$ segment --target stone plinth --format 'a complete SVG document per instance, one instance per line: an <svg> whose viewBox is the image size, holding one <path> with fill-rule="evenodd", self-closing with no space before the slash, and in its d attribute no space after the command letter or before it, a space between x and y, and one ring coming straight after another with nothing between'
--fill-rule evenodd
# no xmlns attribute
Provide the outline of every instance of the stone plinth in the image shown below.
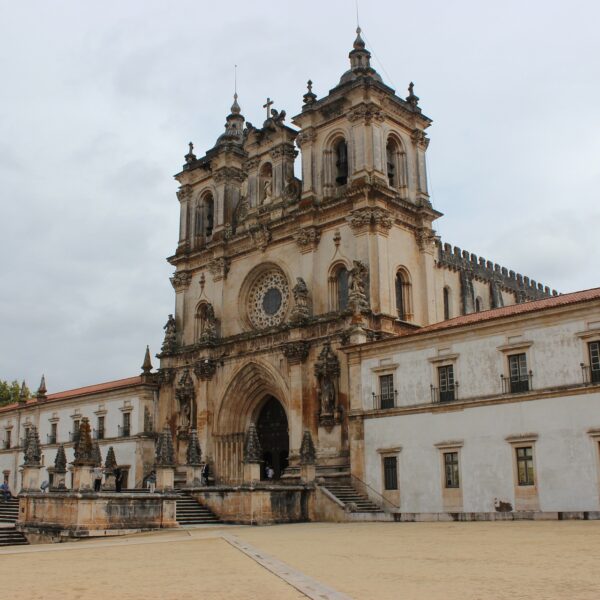
<svg viewBox="0 0 600 600"><path fill-rule="evenodd" d="M73 479L73 491L88 491L93 490L93 475L94 465L75 465L72 467Z"/></svg>
<svg viewBox="0 0 600 600"><path fill-rule="evenodd" d="M143 529L152 529L176 527L176 495L164 494L159 495L146 493L129 494L125 493L98 493L65 491L46 494L38 492L25 493L20 496L19 518L17 522L18 529L28 534L55 539L67 537L89 537L111 535Z"/></svg>
<svg viewBox="0 0 600 600"><path fill-rule="evenodd" d="M316 520L313 508L314 490L311 486L260 483L255 485L202 487L190 490L190 494L212 510L222 520L229 523L258 524L290 523Z"/></svg>
<svg viewBox="0 0 600 600"><path fill-rule="evenodd" d="M244 473L243 478L245 483L252 483L259 482L261 478L261 467L260 463L244 463Z"/></svg>
<svg viewBox="0 0 600 600"><path fill-rule="evenodd" d="M170 491L174 489L174 478L175 472L174 468L170 467L158 467L157 465L156 469L156 489L159 491Z"/></svg>
<svg viewBox="0 0 600 600"><path fill-rule="evenodd" d="M53 475L53 483L50 491L57 491L66 490L66 473L60 472L55 471Z"/></svg>
<svg viewBox="0 0 600 600"><path fill-rule="evenodd" d="M36 492L40 490L40 471L41 467L32 465L25 465L21 468L22 482L21 487L21 491L27 492L28 491L32 491Z"/></svg>
<svg viewBox="0 0 600 600"><path fill-rule="evenodd" d="M186 465L186 487L196 487L201 486L202 466L194 466Z"/></svg>
<svg viewBox="0 0 600 600"><path fill-rule="evenodd" d="M316 468L315 464L302 464L300 468L300 475L302 483L310 483L315 481L316 477Z"/></svg>

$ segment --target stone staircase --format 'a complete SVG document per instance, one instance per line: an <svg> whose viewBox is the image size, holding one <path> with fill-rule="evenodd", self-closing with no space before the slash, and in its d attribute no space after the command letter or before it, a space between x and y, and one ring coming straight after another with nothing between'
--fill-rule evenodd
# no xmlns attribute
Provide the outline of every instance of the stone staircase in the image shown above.
<svg viewBox="0 0 600 600"><path fill-rule="evenodd" d="M25 536L20 532L16 531L14 524L12 527L0 527L0 547L8 546L21 545L28 545L29 543Z"/></svg>
<svg viewBox="0 0 600 600"><path fill-rule="evenodd" d="M189 495L179 492L180 496L176 499L176 520L181 525L212 524L216 524L221 523L220 519L207 507L202 504L194 498Z"/></svg>
<svg viewBox="0 0 600 600"><path fill-rule="evenodd" d="M336 480L327 480L323 486L341 502L347 507L352 504L356 506L356 510L350 512L367 513L383 513L383 509L365 496L360 494L352 485L350 481L346 479L338 479Z"/></svg>
<svg viewBox="0 0 600 600"><path fill-rule="evenodd" d="M0 523L9 523L14 524L18 518L19 502L17 498L11 498L9 501L5 502L0 498Z"/></svg>

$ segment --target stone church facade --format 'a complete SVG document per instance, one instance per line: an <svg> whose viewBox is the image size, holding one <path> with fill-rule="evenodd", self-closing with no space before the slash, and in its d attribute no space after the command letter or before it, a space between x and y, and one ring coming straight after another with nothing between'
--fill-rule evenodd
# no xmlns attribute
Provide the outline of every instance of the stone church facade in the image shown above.
<svg viewBox="0 0 600 600"><path fill-rule="evenodd" d="M411 83L407 98L400 98L370 65L370 55L358 31L350 57L350 68L324 98L317 98L309 81L301 112L291 119L295 129L286 124L286 114L266 104L266 121L258 128L244 120L236 94L222 134L202 158L195 155L192 144L179 175L180 235L175 253L168 260L174 267L175 312L166 325L159 370L160 394L158 423L169 424L182 464L191 428L197 428L201 446L217 483L241 483L244 475L244 447L249 426L256 425L264 465L271 465L276 477L293 480L299 476L301 442L308 431L316 448L317 477L350 473L351 441L363 435L350 419L349 372L344 346L406 333L456 316L552 296L554 292L528 278L440 241L432 225L441 215L430 203L426 175L427 129L432 121L423 114ZM299 148L301 152L301 180L294 175Z"/></svg>

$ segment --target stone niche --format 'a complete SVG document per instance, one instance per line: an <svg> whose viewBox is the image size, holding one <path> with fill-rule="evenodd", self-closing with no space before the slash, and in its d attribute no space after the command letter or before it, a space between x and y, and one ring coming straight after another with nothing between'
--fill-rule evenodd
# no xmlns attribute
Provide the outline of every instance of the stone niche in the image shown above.
<svg viewBox="0 0 600 600"><path fill-rule="evenodd" d="M48 542L71 538L79 538L117 535L144 530L177 527L176 514L176 496L172 494L128 493L111 493L69 492L24 493L19 496L19 516L16 527L33 542Z"/></svg>
<svg viewBox="0 0 600 600"><path fill-rule="evenodd" d="M314 505L314 487L307 485L303 486L274 484L258 484L253 486L221 486L213 489L209 487L197 488L190 490L191 495L208 507L225 522L256 525L299 522L315 520Z"/></svg>

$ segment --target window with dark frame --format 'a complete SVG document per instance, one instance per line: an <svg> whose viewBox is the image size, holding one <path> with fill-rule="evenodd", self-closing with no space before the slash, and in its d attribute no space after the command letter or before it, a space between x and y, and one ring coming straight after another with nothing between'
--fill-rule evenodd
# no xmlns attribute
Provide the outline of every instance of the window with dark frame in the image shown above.
<svg viewBox="0 0 600 600"><path fill-rule="evenodd" d="M455 389L453 365L438 366L439 396L439 402L449 402L455 400Z"/></svg>
<svg viewBox="0 0 600 600"><path fill-rule="evenodd" d="M122 436L127 438L130 434L130 430L131 414L130 412L127 412L123 413L123 419Z"/></svg>
<svg viewBox="0 0 600 600"><path fill-rule="evenodd" d="M393 374L379 375L380 408L384 409L389 408L393 408L395 404L394 399L394 385Z"/></svg>
<svg viewBox="0 0 600 600"><path fill-rule="evenodd" d="M71 441L75 442L78 441L80 433L80 420L74 420L73 423L73 431L71 435L72 439Z"/></svg>
<svg viewBox="0 0 600 600"><path fill-rule="evenodd" d="M348 177L348 152L345 140L340 140L335 147L335 155L336 177L335 182L337 186L346 185Z"/></svg>
<svg viewBox="0 0 600 600"><path fill-rule="evenodd" d="M56 444L57 442L57 423L55 423L57 422L51 423L51 428L49 438L49 443L52 444Z"/></svg>
<svg viewBox="0 0 600 600"><path fill-rule="evenodd" d="M443 299L444 315L444 319L446 320L450 319L450 299L449 297L450 291L448 287L444 287L443 292Z"/></svg>
<svg viewBox="0 0 600 600"><path fill-rule="evenodd" d="M104 439L105 435L105 417L103 416L98 416L97 421L97 439Z"/></svg>
<svg viewBox="0 0 600 600"><path fill-rule="evenodd" d="M510 393L524 392L529 390L529 375L527 369L527 358L525 353L520 353L508 356L509 366Z"/></svg>
<svg viewBox="0 0 600 600"><path fill-rule="evenodd" d="M7 429L6 431L5 440L5 447L6 449L10 449L11 447L11 437L12 431L11 429Z"/></svg>
<svg viewBox="0 0 600 600"><path fill-rule="evenodd" d="M595 383L600 382L600 341L596 341L590 342L588 344L590 367L590 382Z"/></svg>
<svg viewBox="0 0 600 600"><path fill-rule="evenodd" d="M518 483L519 486L530 486L535 485L533 459L533 450L532 446L528 446L524 447L520 447L516 448Z"/></svg>
<svg viewBox="0 0 600 600"><path fill-rule="evenodd" d="M383 458L384 474L384 490L398 490L397 471L397 456L389 456Z"/></svg>
<svg viewBox="0 0 600 600"><path fill-rule="evenodd" d="M348 300L349 302L348 293L348 276L349 278L348 270L343 266L338 269L336 274L337 284L337 309L340 311L345 311L348 307Z"/></svg>
<svg viewBox="0 0 600 600"><path fill-rule="evenodd" d="M445 452L444 455L445 479L445 488L460 488L459 475L458 452Z"/></svg>

